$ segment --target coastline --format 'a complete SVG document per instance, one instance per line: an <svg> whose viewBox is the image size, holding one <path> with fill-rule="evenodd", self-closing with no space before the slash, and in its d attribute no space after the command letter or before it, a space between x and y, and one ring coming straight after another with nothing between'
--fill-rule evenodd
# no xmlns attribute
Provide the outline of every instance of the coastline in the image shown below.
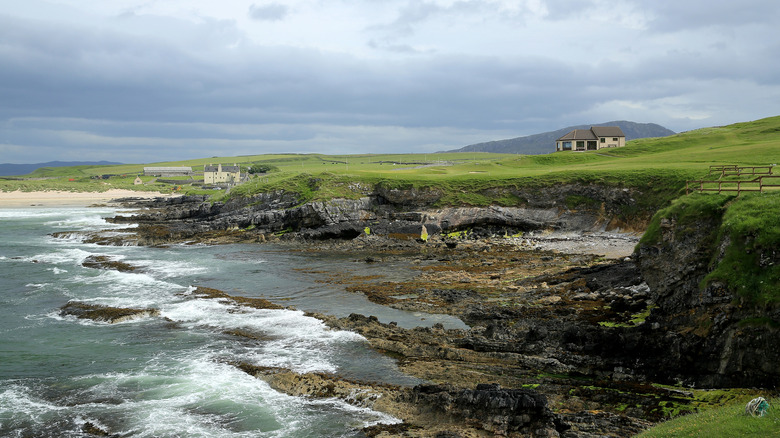
<svg viewBox="0 0 780 438"><path fill-rule="evenodd" d="M42 207L76 207L89 206L98 203L109 203L114 199L130 197L140 198L172 197L181 195L164 194L156 192L148 192L119 189L111 189L104 192L79 192L57 191L38 191L24 192L19 190L11 192L0 192L0 209L7 208Z"/></svg>

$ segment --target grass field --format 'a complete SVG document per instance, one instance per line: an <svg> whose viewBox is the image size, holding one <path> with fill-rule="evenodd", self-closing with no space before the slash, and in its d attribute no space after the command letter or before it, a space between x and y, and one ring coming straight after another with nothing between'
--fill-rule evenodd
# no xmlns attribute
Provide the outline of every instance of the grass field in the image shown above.
<svg viewBox="0 0 780 438"><path fill-rule="evenodd" d="M135 175L142 174L144 166L190 166L196 171L202 171L205 164L237 164L247 167L258 162L272 165L280 171L265 176L265 181L274 186L299 174L324 175L329 179L423 185L438 184L445 180L455 185L510 183L515 184L550 184L562 181L603 182L628 186L668 182L680 188L680 181L707 177L708 167L712 164L734 164L748 166L780 164L780 116L749 122L697 130L666 137L630 141L625 148L583 152L557 152L546 155L526 156L507 154L469 153L362 155L282 154L211 158L159 163L106 166L84 166L39 169L29 176L54 178L38 182L0 181L0 190L35 190L55 183L78 190L98 190L104 181L88 180L92 176L106 174L127 175L127 180L113 178L107 182L112 185L131 186ZM257 182L254 189L263 191L263 185Z"/></svg>
<svg viewBox="0 0 780 438"><path fill-rule="evenodd" d="M745 414L745 406L752 396L743 400L723 406L688 415L678 417L658 425L641 434L636 438L667 438L690 437L724 438L743 437L780 437L780 413L778 409L780 405L780 399L769 400L770 407L765 416L761 417L753 417Z"/></svg>
<svg viewBox="0 0 780 438"><path fill-rule="evenodd" d="M154 164L190 166L201 171L204 164L231 164L270 163L284 172L301 172L312 173L327 172L353 175L410 176L435 179L446 177L471 175L501 177L536 176L559 171L630 171L648 169L669 169L705 175L709 164L767 165L780 163L780 116L751 122L742 123L721 127L701 129L663 138L632 140L625 148L586 152L562 152L545 155L523 156L508 154L468 153L328 156L324 155L263 155L206 159ZM88 174L140 172L143 166L113 166L104 168L96 167L84 171Z"/></svg>

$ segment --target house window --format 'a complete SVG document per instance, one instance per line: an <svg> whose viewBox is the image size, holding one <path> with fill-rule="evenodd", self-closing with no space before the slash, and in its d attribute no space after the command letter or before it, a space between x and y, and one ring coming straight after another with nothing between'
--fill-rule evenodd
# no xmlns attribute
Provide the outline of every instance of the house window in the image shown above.
<svg viewBox="0 0 780 438"><path fill-rule="evenodd" d="M614 137L613 136L612 141L618 141L618 138Z"/></svg>
<svg viewBox="0 0 780 438"><path fill-rule="evenodd" d="M571 150L572 148L572 142L570 141L564 141L562 144L562 150Z"/></svg>
<svg viewBox="0 0 780 438"><path fill-rule="evenodd" d="M594 139L594 141L588 141L587 144L587 150L597 150L597 143Z"/></svg>
<svg viewBox="0 0 780 438"><path fill-rule="evenodd" d="M576 144L576 150L581 151L581 150L585 150L585 142L583 141L577 141Z"/></svg>
<svg viewBox="0 0 780 438"><path fill-rule="evenodd" d="M600 141L601 143L605 143L605 141L606 139L602 137L601 139L600 137Z"/></svg>

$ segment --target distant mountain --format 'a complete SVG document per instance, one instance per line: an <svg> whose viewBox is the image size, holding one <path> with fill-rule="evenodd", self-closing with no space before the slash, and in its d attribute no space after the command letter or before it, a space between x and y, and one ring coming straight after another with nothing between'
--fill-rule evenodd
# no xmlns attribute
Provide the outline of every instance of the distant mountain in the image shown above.
<svg viewBox="0 0 780 438"><path fill-rule="evenodd" d="M71 162L51 161L51 162L31 164L16 164L8 163L0 164L0 176L23 175L29 174L37 169L44 167L61 167L87 165L110 165L121 164L123 163L105 161L93 162Z"/></svg>
<svg viewBox="0 0 780 438"><path fill-rule="evenodd" d="M627 121L613 121L605 123L573 126L553 131L516 138L473 144L449 152L485 152L531 154L543 154L555 152L555 140L575 129L588 129L592 126L619 126L626 136L626 140L651 137L663 137L676 134L674 132L657 124L649 123L638 123Z"/></svg>

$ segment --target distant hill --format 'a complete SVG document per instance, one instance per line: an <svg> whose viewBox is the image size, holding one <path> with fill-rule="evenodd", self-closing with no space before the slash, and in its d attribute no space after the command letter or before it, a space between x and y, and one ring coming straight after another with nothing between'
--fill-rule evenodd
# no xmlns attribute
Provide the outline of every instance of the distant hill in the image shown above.
<svg viewBox="0 0 780 438"><path fill-rule="evenodd" d="M87 165L110 165L121 164L123 163L105 161L93 162L71 162L51 161L51 162L31 164L18 164L6 163L0 164L0 176L25 175L43 167L61 167Z"/></svg>
<svg viewBox="0 0 780 438"><path fill-rule="evenodd" d="M592 126L619 126L625 134L627 141L640 138L657 137L666 137L676 133L662 126L651 123L638 123L627 121L613 121L605 123L572 126L553 131L516 138L479 143L466 146L458 149L446 152L482 152L505 153L515 153L531 155L555 152L555 140L575 129L588 129Z"/></svg>

